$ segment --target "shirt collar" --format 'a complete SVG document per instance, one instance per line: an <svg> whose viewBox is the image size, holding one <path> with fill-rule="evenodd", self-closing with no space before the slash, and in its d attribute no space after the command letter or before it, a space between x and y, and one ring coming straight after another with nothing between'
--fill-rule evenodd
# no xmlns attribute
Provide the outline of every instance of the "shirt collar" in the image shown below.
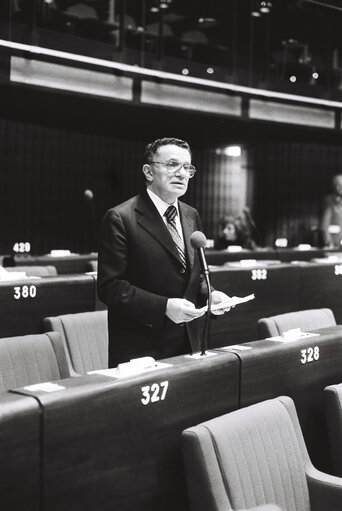
<svg viewBox="0 0 342 511"><path fill-rule="evenodd" d="M171 205L175 206L178 214L179 216L178 199L177 199L171 204L167 203L164 201L147 187L147 192L150 198L154 204L158 211L161 216L164 217L164 215L168 207Z"/></svg>

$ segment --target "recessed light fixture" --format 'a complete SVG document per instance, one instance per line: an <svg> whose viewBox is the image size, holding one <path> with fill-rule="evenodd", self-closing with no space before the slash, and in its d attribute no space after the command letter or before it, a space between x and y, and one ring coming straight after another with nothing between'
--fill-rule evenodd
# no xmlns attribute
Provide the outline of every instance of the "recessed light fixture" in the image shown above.
<svg viewBox="0 0 342 511"><path fill-rule="evenodd" d="M228 155L226 156L239 157L241 154L241 147L239 146L228 146L223 150L223 154Z"/></svg>

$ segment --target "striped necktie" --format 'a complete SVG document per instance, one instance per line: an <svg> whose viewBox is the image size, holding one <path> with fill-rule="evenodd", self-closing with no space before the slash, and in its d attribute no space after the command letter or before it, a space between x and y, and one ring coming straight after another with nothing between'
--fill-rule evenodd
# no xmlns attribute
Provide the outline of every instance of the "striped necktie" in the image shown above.
<svg viewBox="0 0 342 511"><path fill-rule="evenodd" d="M167 209L164 215L166 217L168 229L176 246L178 252L184 269L186 270L187 266L184 243L182 239L177 230L176 225L175 218L177 214L177 210L175 206L171 205Z"/></svg>

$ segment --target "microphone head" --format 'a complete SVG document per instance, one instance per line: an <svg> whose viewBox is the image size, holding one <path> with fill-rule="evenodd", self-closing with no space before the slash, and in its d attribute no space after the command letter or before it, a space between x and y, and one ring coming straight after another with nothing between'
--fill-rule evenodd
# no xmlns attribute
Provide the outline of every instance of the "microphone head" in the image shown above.
<svg viewBox="0 0 342 511"><path fill-rule="evenodd" d="M91 201L93 200L93 196L94 196L92 191L90 189L86 189L85 191L84 189L84 196L86 200Z"/></svg>
<svg viewBox="0 0 342 511"><path fill-rule="evenodd" d="M207 243L207 241L206 237L203 232L199 231L194 231L190 237L190 240L191 244L194 249L205 248Z"/></svg>

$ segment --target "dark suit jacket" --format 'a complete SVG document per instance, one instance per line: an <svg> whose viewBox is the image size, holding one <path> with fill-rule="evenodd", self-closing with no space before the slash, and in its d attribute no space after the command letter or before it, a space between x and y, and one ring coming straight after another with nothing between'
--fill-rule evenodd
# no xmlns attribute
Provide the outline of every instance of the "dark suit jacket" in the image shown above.
<svg viewBox="0 0 342 511"><path fill-rule="evenodd" d="M107 211L102 224L101 242L99 249L98 282L98 293L101 300L108 305L109 343L109 368L133 358L150 355L157 359L165 358L187 352L198 350L200 344L197 321L179 325L174 323L165 316L167 298L186 298L196 304L204 305L206 297L206 287L201 277L199 260L190 243L190 235L197 230L201 230L201 223L197 210L179 201L179 208L187 254L189 271L184 273L176 247L167 228L146 191Z"/></svg>

